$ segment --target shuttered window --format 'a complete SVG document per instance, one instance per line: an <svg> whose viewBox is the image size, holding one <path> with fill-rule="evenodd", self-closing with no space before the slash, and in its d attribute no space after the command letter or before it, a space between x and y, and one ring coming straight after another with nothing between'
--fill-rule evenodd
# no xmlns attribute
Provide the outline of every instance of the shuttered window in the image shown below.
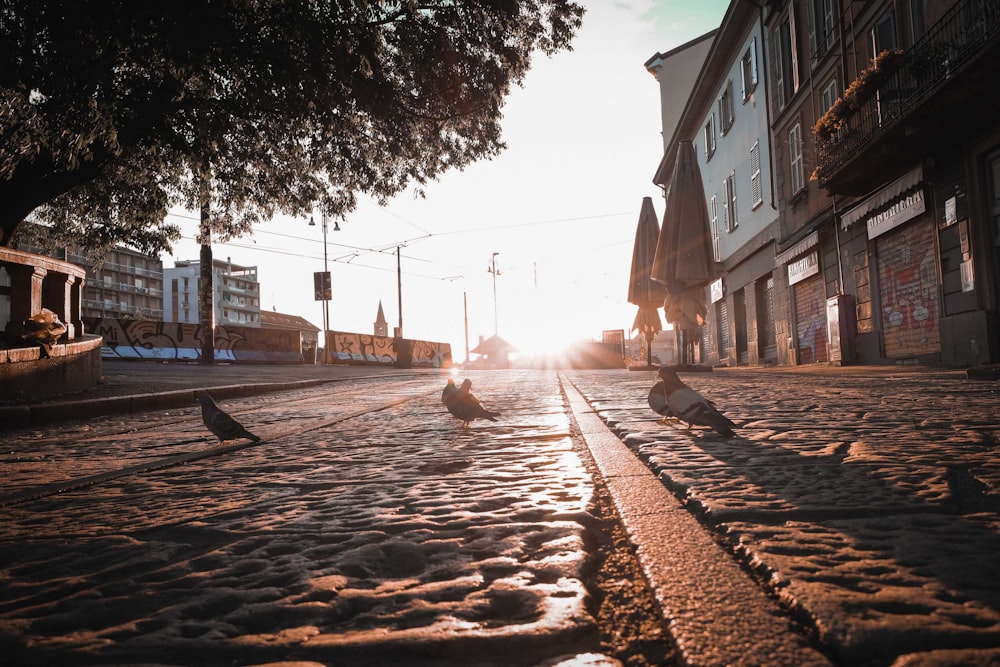
<svg viewBox="0 0 1000 667"><path fill-rule="evenodd" d="M760 159L759 141L756 141L750 150L750 171L752 199L752 207L755 208L761 204L763 200Z"/></svg>

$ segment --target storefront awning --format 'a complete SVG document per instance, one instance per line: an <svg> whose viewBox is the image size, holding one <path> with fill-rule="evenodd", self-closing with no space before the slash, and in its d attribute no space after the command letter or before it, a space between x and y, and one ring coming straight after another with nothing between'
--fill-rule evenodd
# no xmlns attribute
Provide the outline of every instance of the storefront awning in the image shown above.
<svg viewBox="0 0 1000 667"><path fill-rule="evenodd" d="M775 261L778 266L786 264L797 256L818 245L819 239L819 233L817 229L804 239L790 248L775 256Z"/></svg>
<svg viewBox="0 0 1000 667"><path fill-rule="evenodd" d="M922 165L918 165L886 186L880 189L857 205L841 214L841 223L842 229L846 230L853 224L864 217L869 213L878 209L899 197L919 184L922 179Z"/></svg>

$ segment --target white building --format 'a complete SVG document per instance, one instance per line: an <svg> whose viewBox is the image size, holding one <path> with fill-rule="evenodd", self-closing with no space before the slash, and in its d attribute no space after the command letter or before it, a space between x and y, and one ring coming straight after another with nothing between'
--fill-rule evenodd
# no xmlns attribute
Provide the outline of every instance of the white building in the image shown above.
<svg viewBox="0 0 1000 667"><path fill-rule="evenodd" d="M215 326L261 327L260 301L260 287L257 277L257 267L237 266L228 260L213 260L213 285ZM200 261L177 261L174 268L164 268L164 321L198 324L198 288L200 277Z"/></svg>
<svg viewBox="0 0 1000 667"><path fill-rule="evenodd" d="M693 141L709 213L715 258L720 278L709 291L710 306L707 323L702 329L701 359L717 364L757 364L776 361L774 314L774 241L779 237L778 214L773 195L767 97L765 90L762 29L758 6L734 0L714 36L689 98L674 127L664 127L664 136L671 136L653 181L666 189L669 185L680 141ZM661 84L661 94L672 61L666 60L653 72Z"/></svg>

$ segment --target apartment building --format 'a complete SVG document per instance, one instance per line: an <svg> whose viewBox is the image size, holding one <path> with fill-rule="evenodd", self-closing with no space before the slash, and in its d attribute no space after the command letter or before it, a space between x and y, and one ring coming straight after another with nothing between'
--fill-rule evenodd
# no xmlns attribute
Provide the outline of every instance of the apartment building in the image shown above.
<svg viewBox="0 0 1000 667"><path fill-rule="evenodd" d="M257 267L242 266L234 264L228 260L213 260L213 293L215 326L261 327L260 297L260 287L257 277ZM164 269L164 280L166 287L164 298L164 321L199 324L198 305L198 290L201 266L200 261L185 261L175 261L175 267Z"/></svg>
<svg viewBox="0 0 1000 667"><path fill-rule="evenodd" d="M109 251L101 263L95 264L92 259L76 250L67 253L67 260L84 268L87 272L82 297L82 317L87 318L102 318L162 320L163 312L163 276L161 260L123 247L115 247Z"/></svg>
<svg viewBox="0 0 1000 667"><path fill-rule="evenodd" d="M29 226L19 236L18 248L37 254L50 256L76 264L85 270L86 275L81 296L81 315L86 318L161 320L163 315L163 276L161 260L123 246L117 246L110 249L99 259L77 247L59 248L53 251L45 251L34 239L36 234L44 234L44 228L37 226Z"/></svg>
<svg viewBox="0 0 1000 667"><path fill-rule="evenodd" d="M709 288L712 308L702 334L702 358L708 363L927 363L960 366L1000 362L1000 94L993 83L1000 79L1000 6L993 0L882 0L856 4L843 0L735 0L728 8L653 180L667 185L677 140L695 141L710 212L721 280ZM756 159L745 146L761 133ZM757 81L750 100L745 99L748 81Z"/></svg>
<svg viewBox="0 0 1000 667"><path fill-rule="evenodd" d="M1000 73L1000 6L990 0L884 0L859 4L832 0L769 1L767 21L776 186L781 223L777 262L786 268L791 286L791 325L795 333L792 362L835 361L869 363L922 362L965 365L1000 361L1000 331L998 325L1000 267L1000 96L994 87Z"/></svg>
<svg viewBox="0 0 1000 667"><path fill-rule="evenodd" d="M773 194L768 110L763 77L763 19L761 9L749 2L732 2L719 29L709 34L710 43L692 79L693 86L673 127L664 125L664 156L652 180L666 190L669 186L679 144L688 140L694 144L710 219L714 256L720 278L707 290L711 306L701 333L700 356L703 362L722 365L778 363L775 295L781 291L782 283L775 280L774 242L779 235L777 210ZM691 63L680 58L686 45L667 56L659 54L646 65L663 88L672 86L671 69ZM674 115L664 111L664 123ZM691 45L703 45L704 41L696 40Z"/></svg>

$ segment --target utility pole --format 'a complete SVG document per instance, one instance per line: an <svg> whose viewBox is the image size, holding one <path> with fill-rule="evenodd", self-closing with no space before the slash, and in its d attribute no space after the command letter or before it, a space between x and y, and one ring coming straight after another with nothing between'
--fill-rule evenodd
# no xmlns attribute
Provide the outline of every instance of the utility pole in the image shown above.
<svg viewBox="0 0 1000 667"><path fill-rule="evenodd" d="M403 338L403 319L402 296L401 266L400 255L401 245L397 245L396 249L397 261L397 279L398 301L398 337Z"/></svg>
<svg viewBox="0 0 1000 667"><path fill-rule="evenodd" d="M497 303L496 280L497 275L500 273L496 264L496 258L499 253L497 252L493 252L491 258L491 264L488 270L492 274L493 284L494 319L494 335L498 337L498 316Z"/></svg>
<svg viewBox="0 0 1000 667"><path fill-rule="evenodd" d="M332 296L332 284L328 268L327 234L328 228L327 215L325 211L321 215L321 220L323 239L323 273L314 275L314 281L315 299L322 301L322 309L324 329L323 334L323 363L327 365L330 361L328 333L329 329L329 302ZM315 226L314 218L310 215L309 226ZM334 231L339 231L339 225L335 224Z"/></svg>
<svg viewBox="0 0 1000 667"><path fill-rule="evenodd" d="M468 315L467 292L463 292L464 321L465 331L465 362L468 363L470 358L469 336Z"/></svg>

